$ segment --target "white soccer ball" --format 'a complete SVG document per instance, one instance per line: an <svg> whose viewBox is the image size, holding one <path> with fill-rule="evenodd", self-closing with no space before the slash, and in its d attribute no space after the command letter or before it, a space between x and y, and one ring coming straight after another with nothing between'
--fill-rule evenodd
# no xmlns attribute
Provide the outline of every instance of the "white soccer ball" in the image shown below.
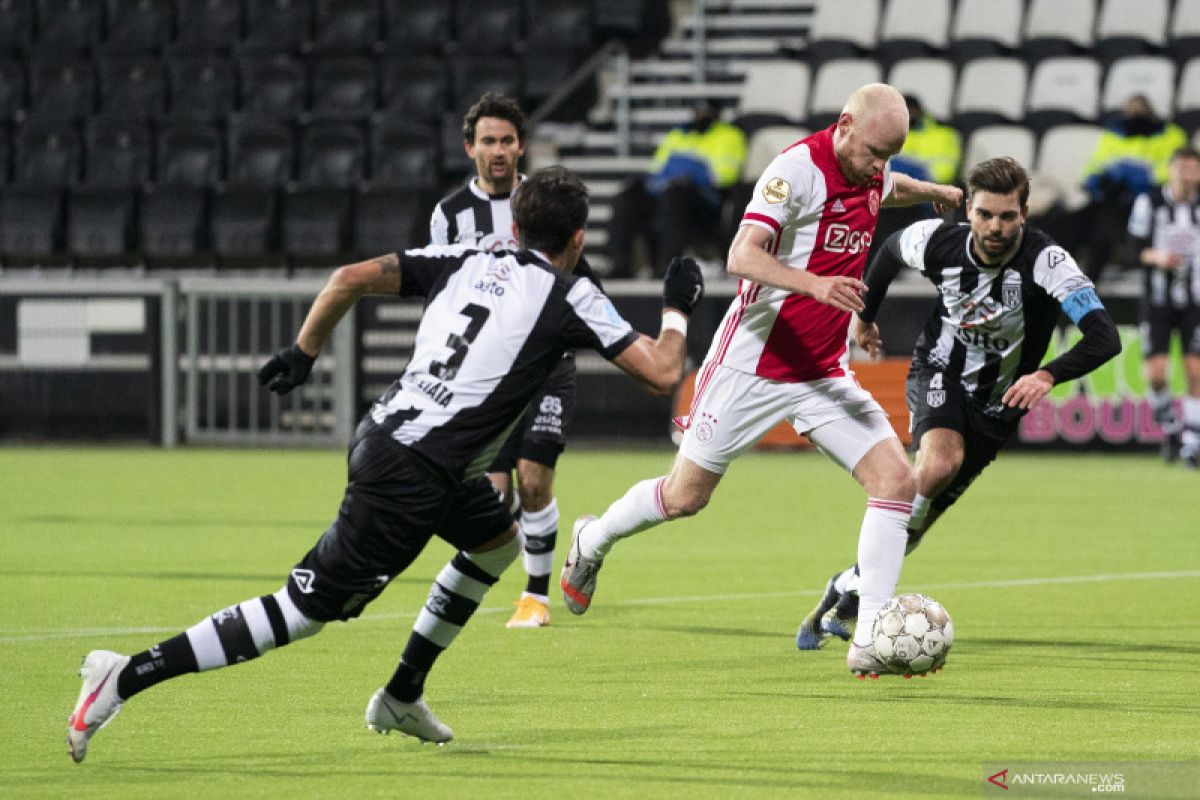
<svg viewBox="0 0 1200 800"><path fill-rule="evenodd" d="M882 662L895 672L908 675L924 673L942 668L953 643L954 631L952 620L942 605L924 594L907 593L891 599L882 607L873 624L872 635L877 655Z"/></svg>

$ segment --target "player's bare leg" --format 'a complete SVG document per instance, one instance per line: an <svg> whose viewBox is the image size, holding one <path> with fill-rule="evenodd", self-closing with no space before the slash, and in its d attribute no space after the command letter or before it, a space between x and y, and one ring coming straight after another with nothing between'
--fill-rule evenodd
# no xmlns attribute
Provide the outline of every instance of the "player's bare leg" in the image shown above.
<svg viewBox="0 0 1200 800"><path fill-rule="evenodd" d="M677 454L670 473L665 476L640 482L632 487L600 517L581 517L575 523L571 544L560 580L566 606L575 614L582 614L588 609L595 589L596 576L603 561L617 540L628 537L667 521L696 514L708 504L722 476L699 466L681 454Z"/></svg>
<svg viewBox="0 0 1200 800"><path fill-rule="evenodd" d="M510 628L534 628L550 625L548 590L559 521L558 505L553 494L554 468L528 459L519 459L517 463L517 488L521 510L520 524L524 540L523 563L527 576L526 587L516 604L517 610L505 625Z"/></svg>

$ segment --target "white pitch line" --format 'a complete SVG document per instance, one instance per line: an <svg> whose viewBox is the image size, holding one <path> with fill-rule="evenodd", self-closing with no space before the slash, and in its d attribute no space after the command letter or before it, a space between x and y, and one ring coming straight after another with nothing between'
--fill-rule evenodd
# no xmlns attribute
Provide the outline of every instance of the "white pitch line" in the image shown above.
<svg viewBox="0 0 1200 800"><path fill-rule="evenodd" d="M925 584L922 588L926 590L1000 588L1122 581L1192 578L1200 578L1200 570L1182 570L1133 573L1109 573L1090 575L1013 579L960 583ZM623 607L667 605L683 603L740 601L820 595L820 590L797 590L783 592L745 593L710 595L690 595L653 598L637 598L607 603L604 606ZM61 631L45 631L21 635L7 635L0 629L0 645L61 639L142 634L157 634L178 632L178 627L112 627L108 628L90 628ZM361 621L390 621L415 619L417 613L411 612L370 614L359 617ZM510 606L480 608L476 613L486 615L510 612Z"/></svg>

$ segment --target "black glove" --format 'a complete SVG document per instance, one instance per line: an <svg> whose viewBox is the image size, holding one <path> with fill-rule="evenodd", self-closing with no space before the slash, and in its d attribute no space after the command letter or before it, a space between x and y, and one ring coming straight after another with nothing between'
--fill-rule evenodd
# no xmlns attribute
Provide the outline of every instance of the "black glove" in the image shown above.
<svg viewBox="0 0 1200 800"><path fill-rule="evenodd" d="M664 277L663 300L664 307L676 309L689 316L704 294L704 280L699 266L693 258L676 257L669 263Z"/></svg>
<svg viewBox="0 0 1200 800"><path fill-rule="evenodd" d="M285 394L306 381L316 358L308 355L295 343L276 352L260 369L257 376L260 385L265 385L269 390L281 395Z"/></svg>

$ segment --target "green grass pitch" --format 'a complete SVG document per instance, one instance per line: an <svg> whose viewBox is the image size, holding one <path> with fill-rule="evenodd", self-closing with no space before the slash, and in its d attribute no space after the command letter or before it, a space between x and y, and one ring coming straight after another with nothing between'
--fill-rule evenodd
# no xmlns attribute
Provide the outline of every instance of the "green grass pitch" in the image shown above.
<svg viewBox="0 0 1200 800"><path fill-rule="evenodd" d="M851 561L865 500L854 481L817 454L754 454L737 462L705 513L622 542L605 565L592 611L575 619L554 590L551 628L513 632L502 627L524 581L520 567L511 568L430 678L426 698L457 736L442 748L363 729L366 699L389 677L432 578L452 553L440 539L357 620L246 665L169 682L136 698L94 740L85 764L72 765L64 741L65 721L77 693L79 658L93 647L138 651L228 605L275 589L332 518L344 481L344 455L334 452L0 448L2 557L0 794L9 797L630 797L979 797L983 763L1009 760L1192 761L1200 758L1200 476L1151 458L1003 454L907 563L900 588L927 592L945 604L956 622L957 640L945 671L928 679L855 681L845 668L841 642L813 654L795 651L793 633L830 573ZM560 464L561 556L575 515L601 511L633 481L665 472L670 452L568 452Z"/></svg>

